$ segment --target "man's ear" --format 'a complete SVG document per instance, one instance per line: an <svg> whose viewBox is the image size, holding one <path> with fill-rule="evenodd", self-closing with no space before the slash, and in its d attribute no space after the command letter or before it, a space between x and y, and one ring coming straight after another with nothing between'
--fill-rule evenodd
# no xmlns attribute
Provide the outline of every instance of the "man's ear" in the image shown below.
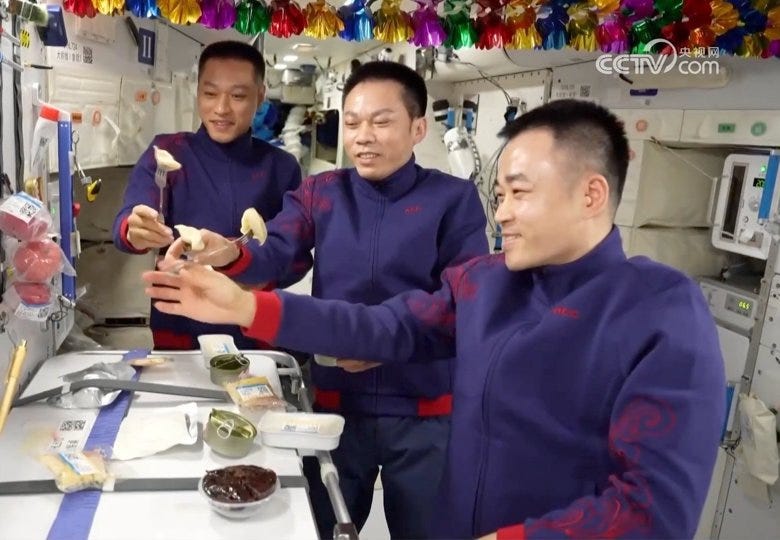
<svg viewBox="0 0 780 540"><path fill-rule="evenodd" d="M604 176L599 174L591 174L584 179L582 193L583 207L586 216L591 217L598 215L604 212L611 212L610 201L610 191L608 182Z"/></svg>

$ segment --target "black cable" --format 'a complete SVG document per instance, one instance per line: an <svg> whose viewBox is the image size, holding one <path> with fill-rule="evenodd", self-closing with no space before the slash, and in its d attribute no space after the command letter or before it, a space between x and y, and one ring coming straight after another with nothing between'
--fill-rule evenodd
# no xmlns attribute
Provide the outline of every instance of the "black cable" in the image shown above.
<svg viewBox="0 0 780 540"><path fill-rule="evenodd" d="M453 52L453 58L459 63L473 67L484 79L492 84L498 88L503 94L507 102L507 104L511 104L511 98L507 91L490 77L486 74L475 64L461 60L457 54Z"/></svg>
<svg viewBox="0 0 780 540"><path fill-rule="evenodd" d="M14 128L14 139L16 160L15 167L16 185L15 187L17 191L22 187L19 183L23 176L23 162L24 158L22 120L22 106L21 73L13 69L13 90L14 110L13 114ZM12 56L15 62L21 65L21 50L19 46L12 44ZM17 16L13 16L12 21L13 34L18 35L22 20Z"/></svg>

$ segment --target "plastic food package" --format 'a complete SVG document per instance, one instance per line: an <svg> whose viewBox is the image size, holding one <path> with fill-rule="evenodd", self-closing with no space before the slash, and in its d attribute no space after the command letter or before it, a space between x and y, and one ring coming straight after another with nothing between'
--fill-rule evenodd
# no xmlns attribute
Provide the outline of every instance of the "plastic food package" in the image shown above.
<svg viewBox="0 0 780 540"><path fill-rule="evenodd" d="M75 272L58 244L47 238L37 239L38 240L24 241L17 247L13 257L13 264L15 272L15 277L21 281L36 283L45 283L49 281L57 274L61 272L73 276Z"/></svg>
<svg viewBox="0 0 780 540"><path fill-rule="evenodd" d="M41 201L30 196L23 192L12 194L0 206L0 231L20 240L27 241L44 237L51 228L53 220Z"/></svg>
<svg viewBox="0 0 780 540"><path fill-rule="evenodd" d="M59 490L66 493L90 489L101 489L109 476L106 467L104 457L100 451L94 450L92 451L70 452L63 452L55 454L44 454L39 458L50 470L53 474L56 485Z"/></svg>
<svg viewBox="0 0 780 540"><path fill-rule="evenodd" d="M3 304L17 317L21 319L37 321L41 322L46 320L51 313L51 289L48 284L38 283L14 282L7 290L3 297Z"/></svg>

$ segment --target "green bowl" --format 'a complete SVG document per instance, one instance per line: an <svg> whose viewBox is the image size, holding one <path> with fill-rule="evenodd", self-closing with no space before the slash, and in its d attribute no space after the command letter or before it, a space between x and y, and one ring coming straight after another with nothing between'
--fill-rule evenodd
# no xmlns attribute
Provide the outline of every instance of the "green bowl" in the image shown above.
<svg viewBox="0 0 780 540"><path fill-rule="evenodd" d="M216 453L233 458L240 458L246 456L253 446L257 431L254 425L248 420L242 416L226 410L213 409L210 414L204 430L204 440Z"/></svg>
<svg viewBox="0 0 780 540"><path fill-rule="evenodd" d="M243 373L248 369L250 362L243 354L221 354L211 358L209 362L210 372L210 378L212 382L218 385L223 385L238 380Z"/></svg>

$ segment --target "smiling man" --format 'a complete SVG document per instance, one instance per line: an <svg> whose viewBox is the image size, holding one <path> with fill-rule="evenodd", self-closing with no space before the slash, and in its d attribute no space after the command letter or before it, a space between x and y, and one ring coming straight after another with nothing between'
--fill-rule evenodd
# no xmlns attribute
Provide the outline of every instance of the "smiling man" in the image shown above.
<svg viewBox="0 0 780 540"><path fill-rule="evenodd" d="M151 249L164 249L174 241L172 226L179 224L207 228L228 236L239 236L241 215L247 207L254 207L268 221L281 210L283 194L300 186L301 174L299 165L293 156L251 136L252 120L265 95L264 81L265 65L262 55L250 45L232 41L215 42L204 49L199 60L197 106L202 125L196 133L178 133L157 136L131 172L125 193L123 206L116 217L113 228L114 244L120 250L131 253L144 253ZM210 333L232 334L240 348L248 349L266 346L244 336L234 328L205 325L190 320L163 314L152 308L150 324L156 349L190 349L198 347L197 335ZM154 145L169 152L183 166L180 170L168 173L162 216L158 216L160 191L154 181L155 167Z"/></svg>
<svg viewBox="0 0 780 540"><path fill-rule="evenodd" d="M240 324L246 333L279 345L340 356L370 357L384 365L414 369L411 360L455 355L452 430L438 509L440 520L431 538L693 538L711 479L725 412L725 375L714 323L698 286L683 273L641 257L626 259L613 219L625 180L629 146L621 124L610 112L592 103L562 99L530 111L503 129L508 142L499 161L497 220L506 236L503 254L479 258L444 272L442 288L432 294L419 291L404 293L375 307L320 300L278 292L244 291L221 274L195 266L178 276L157 272L144 275L161 310L199 319Z"/></svg>
<svg viewBox="0 0 780 540"><path fill-rule="evenodd" d="M475 184L435 170L425 169L415 163L414 148L426 135L427 92L424 80L410 68L394 62L370 62L359 67L345 83L343 107L343 145L355 168L332 171L305 179L299 190L286 196L282 213L268 224L268 238L263 246L253 242L239 250L222 236L204 230L205 253L220 250L212 257L199 258L242 283L260 283L279 280L295 269L295 260L315 249L312 295L316 297L375 305L407 290L433 291L441 287L440 275L447 267L487 253L486 218ZM318 411L337 411L345 416L346 424L339 448L331 453L339 472L341 489L354 522L361 528L370 511L377 474L381 466L385 512L392 538L409 539L427 538L427 519L436 505L435 491L443 470L452 403L452 365L449 359L430 359L423 354L412 367L398 364L371 369L372 356L342 359L341 368L312 365L315 405ZM315 460L304 460L321 537L331 537L335 518ZM178 239L165 258L174 264L184 247Z"/></svg>

